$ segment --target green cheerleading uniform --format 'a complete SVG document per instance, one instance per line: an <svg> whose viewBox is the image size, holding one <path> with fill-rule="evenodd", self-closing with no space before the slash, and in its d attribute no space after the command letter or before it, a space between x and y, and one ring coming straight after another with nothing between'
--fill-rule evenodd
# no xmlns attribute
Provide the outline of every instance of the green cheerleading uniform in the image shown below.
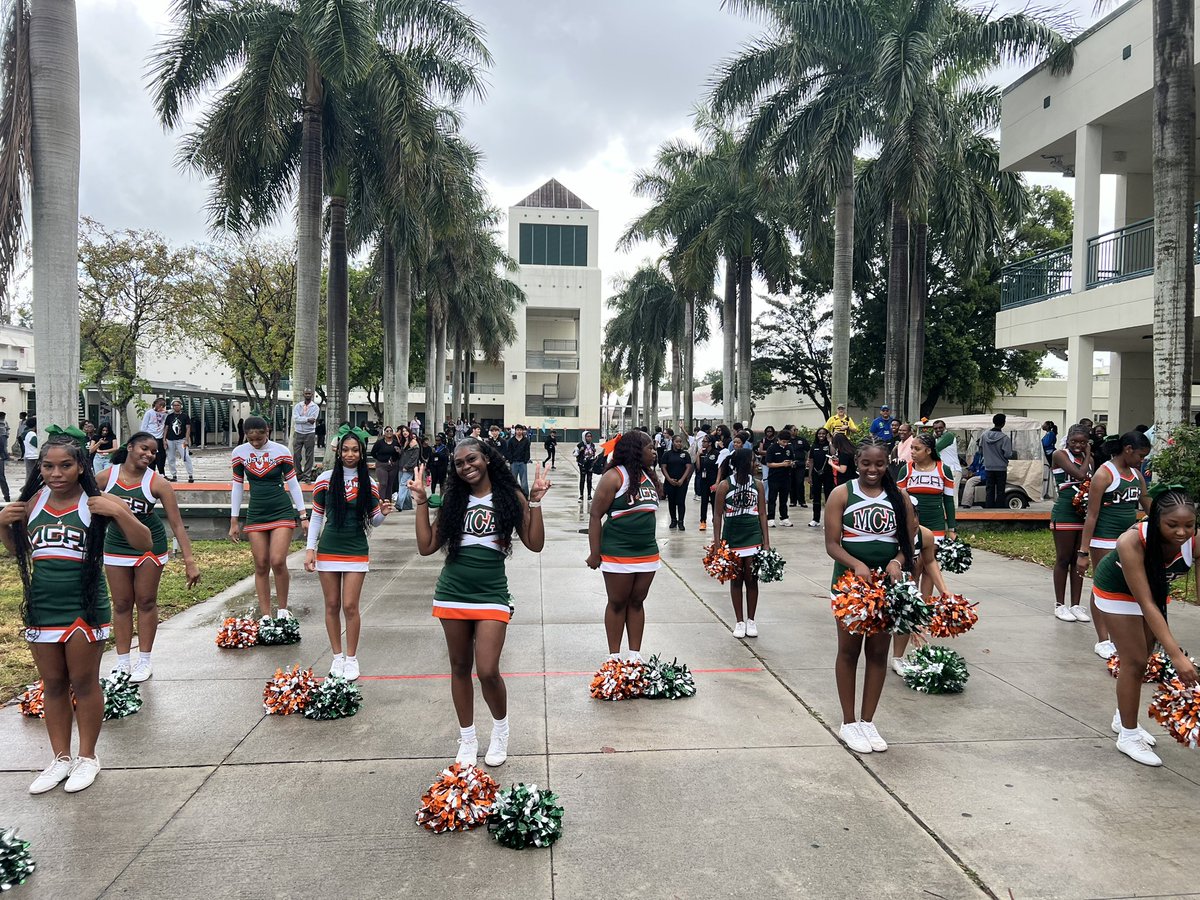
<svg viewBox="0 0 1200 900"><path fill-rule="evenodd" d="M510 621L514 608L508 587L505 566L505 546L499 535L491 493L483 497L470 497L463 522L461 543L453 560L447 560L435 586L432 616L445 619Z"/></svg>
<svg viewBox="0 0 1200 900"><path fill-rule="evenodd" d="M946 470L939 460L931 470L916 470L911 463L902 463L898 486L907 492L915 505L919 524L929 529L938 541L945 537L947 529L955 528L955 487L953 478Z"/></svg>
<svg viewBox="0 0 1200 900"><path fill-rule="evenodd" d="M872 570L883 568L896 557L898 546L896 516L891 504L883 491L876 497L867 497L861 491L857 478L847 484L846 506L842 518L842 530L841 545L852 557L863 562ZM831 586L848 570L842 563L835 561Z"/></svg>
<svg viewBox="0 0 1200 900"><path fill-rule="evenodd" d="M722 538L734 554L740 557L752 557L760 552L763 540L759 508L760 493L753 478L746 484L736 484L728 478L724 504L724 515L722 525Z"/></svg>
<svg viewBox="0 0 1200 900"><path fill-rule="evenodd" d="M155 511L157 500L151 491L155 472L148 468L139 484L127 485L120 481L120 466L115 465L110 468L110 475L104 491L125 502L141 523L147 526L152 535L153 545L150 551L142 553L131 547L119 528L111 527L107 529L104 550L104 565L119 567L136 567L148 562L163 568L168 560L167 533L162 521Z"/></svg>
<svg viewBox="0 0 1200 900"><path fill-rule="evenodd" d="M1126 581L1118 551L1106 555L1096 568L1093 580L1093 592L1097 608L1104 613L1118 615L1143 615L1141 606L1133 595ZM1194 565L1197 538L1193 537L1181 546L1179 553L1165 566L1168 582L1184 577ZM1148 523L1143 521L1136 526L1143 548L1146 542ZM1171 602L1169 594L1166 602Z"/></svg>
<svg viewBox="0 0 1200 900"><path fill-rule="evenodd" d="M1074 506L1074 499L1079 493L1081 482L1078 481L1061 467L1053 467L1052 474L1056 488L1055 500L1051 510L1050 529L1056 531L1083 531L1085 517ZM1069 457L1077 467L1083 465L1083 457L1077 457L1067 451Z"/></svg>
<svg viewBox="0 0 1200 900"><path fill-rule="evenodd" d="M296 527L298 516L304 514L305 504L290 450L280 443L268 440L260 449L247 442L240 445L232 451L231 518L239 518L244 489L249 486L250 500L244 531L249 532Z"/></svg>
<svg viewBox="0 0 1200 900"><path fill-rule="evenodd" d="M657 490L651 478L644 472L640 472L638 483L634 486L630 474L623 465L616 468L622 480L602 528L600 553L601 557L600 571L619 573L650 572L657 571L661 565L658 545L656 539L656 517L659 501Z"/></svg>
<svg viewBox="0 0 1200 900"><path fill-rule="evenodd" d="M89 642L105 641L111 633L111 607L104 579L100 579L98 600L95 612L97 626L93 627L85 621L81 592L83 568L85 564L87 531L92 522L86 496L81 494L75 506L61 510L50 507L51 490L44 486L35 499L27 518L28 539L32 566L29 612L25 635L29 643L61 643L80 633Z"/></svg>
<svg viewBox="0 0 1200 900"><path fill-rule="evenodd" d="M1104 492L1102 504L1099 510L1090 546L1099 549L1115 549L1117 538L1136 522L1142 491L1142 483L1139 473L1131 469L1129 477L1123 478L1115 464L1109 461L1101 465L1101 470L1106 469L1110 472L1111 482Z"/></svg>
<svg viewBox="0 0 1200 900"><path fill-rule="evenodd" d="M346 502L345 519L340 526L327 517L328 495L333 472L329 470L321 473L314 485L312 516L308 532L307 549L316 551L316 570L338 572L369 572L369 550L367 534L357 514L359 479L357 473L351 470L344 470L343 474ZM374 480L370 480L372 499L372 528L382 524L384 518L381 507L379 489Z"/></svg>

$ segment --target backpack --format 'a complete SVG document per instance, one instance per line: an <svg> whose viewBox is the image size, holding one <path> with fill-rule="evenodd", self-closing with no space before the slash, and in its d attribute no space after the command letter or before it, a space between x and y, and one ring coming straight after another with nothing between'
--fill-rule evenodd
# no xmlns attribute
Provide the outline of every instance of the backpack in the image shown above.
<svg viewBox="0 0 1200 900"><path fill-rule="evenodd" d="M607 463L607 459L605 455L601 453L596 455L592 464L591 470L594 475L603 475L606 469Z"/></svg>

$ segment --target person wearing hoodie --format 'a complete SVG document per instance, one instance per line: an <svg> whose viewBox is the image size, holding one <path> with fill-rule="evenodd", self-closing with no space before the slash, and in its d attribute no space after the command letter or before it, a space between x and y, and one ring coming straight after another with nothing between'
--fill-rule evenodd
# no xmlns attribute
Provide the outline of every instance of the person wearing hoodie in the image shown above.
<svg viewBox="0 0 1200 900"><path fill-rule="evenodd" d="M1003 431L1006 421L1006 414L998 413L993 416L993 428L983 433L980 439L980 448L986 473L986 498L985 507L990 508L999 508L1004 505L1006 488L1008 461L1016 458L1011 436Z"/></svg>

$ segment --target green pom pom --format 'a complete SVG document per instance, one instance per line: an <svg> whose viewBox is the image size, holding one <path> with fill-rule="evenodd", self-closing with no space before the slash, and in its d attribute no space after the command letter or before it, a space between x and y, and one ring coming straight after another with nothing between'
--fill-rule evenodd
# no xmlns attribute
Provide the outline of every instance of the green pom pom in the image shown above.
<svg viewBox="0 0 1200 900"><path fill-rule="evenodd" d="M564 810L558 803L558 796L549 790L539 790L536 785L528 785L521 783L499 793L492 807L487 824L488 831L497 842L512 849L522 849L528 847L548 847L561 837Z"/></svg>
<svg viewBox="0 0 1200 900"><path fill-rule="evenodd" d="M431 494L427 496L428 505L432 509L436 509L441 507L443 502L443 496L440 494Z"/></svg>
<svg viewBox="0 0 1200 900"><path fill-rule="evenodd" d="M138 685L131 682L131 674L121 671L115 671L101 679L104 701L104 721L123 718L136 713L141 709L143 703Z"/></svg>
<svg viewBox="0 0 1200 900"><path fill-rule="evenodd" d="M352 717L358 712L363 700L361 692L356 684L338 676L327 676L310 695L303 711L305 717L318 720L328 720Z"/></svg>
<svg viewBox="0 0 1200 900"><path fill-rule="evenodd" d="M960 539L946 539L937 545L935 556L937 563L943 571L953 574L963 574L972 566L972 550L970 546Z"/></svg>
<svg viewBox="0 0 1200 900"><path fill-rule="evenodd" d="M258 623L258 643L262 645L281 645L299 643L301 639L299 621L295 618L290 616L283 619L268 615L261 618Z"/></svg>
<svg viewBox="0 0 1200 900"><path fill-rule="evenodd" d="M915 691L931 694L959 693L963 691L969 675L963 656L946 647L926 645L915 650L905 658L903 676L907 686Z"/></svg>
<svg viewBox="0 0 1200 900"><path fill-rule="evenodd" d="M922 597L918 585L905 573L900 580L892 583L886 589L887 616L890 623L889 632L896 634L912 634L922 630L928 626L934 615L934 606Z"/></svg>
<svg viewBox="0 0 1200 900"><path fill-rule="evenodd" d="M754 558L754 571L759 580L764 583L778 582L782 580L786 562L776 549L766 549L756 554Z"/></svg>
<svg viewBox="0 0 1200 900"><path fill-rule="evenodd" d="M36 865L29 852L30 843L18 837L15 828L0 828L0 892L6 892L12 888L23 884L30 875L34 873Z"/></svg>
<svg viewBox="0 0 1200 900"><path fill-rule="evenodd" d="M679 663L675 658L670 664L665 662L654 654L646 664L643 682L643 696L652 699L666 699L670 700L695 696L696 688L693 676L686 664Z"/></svg>

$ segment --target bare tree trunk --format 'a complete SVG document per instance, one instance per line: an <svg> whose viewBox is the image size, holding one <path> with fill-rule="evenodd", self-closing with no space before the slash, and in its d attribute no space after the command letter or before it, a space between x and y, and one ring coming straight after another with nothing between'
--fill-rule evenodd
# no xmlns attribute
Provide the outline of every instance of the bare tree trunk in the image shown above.
<svg viewBox="0 0 1200 900"><path fill-rule="evenodd" d="M1194 261L1194 199L1196 102L1193 70L1195 22L1193 0L1154 0L1154 112L1152 124L1155 254L1153 352L1156 437L1168 438L1173 427L1189 422L1193 365L1195 289Z"/></svg>
<svg viewBox="0 0 1200 900"><path fill-rule="evenodd" d="M327 282L327 376L326 421L336 423L350 419L348 407L348 289L346 219L346 199L335 195L329 203L330 240ZM327 468L333 465L333 451L328 443L324 449L324 460Z"/></svg>
<svg viewBox="0 0 1200 900"><path fill-rule="evenodd" d="M397 416L396 425L405 424L410 420L409 406L412 316L412 270L408 256L404 253L398 251L395 256L396 260L396 335L397 339L396 362L397 370L396 374L397 396L395 401Z"/></svg>
<svg viewBox="0 0 1200 900"><path fill-rule="evenodd" d="M643 423L653 432L655 427L654 416L653 393L653 386L654 378L652 370L648 369L644 372L642 388Z"/></svg>
<svg viewBox="0 0 1200 900"><path fill-rule="evenodd" d="M751 375L752 354L751 337L752 307L752 258L747 252L740 257L739 270L738 301L738 327L737 405L739 417L744 423L749 429L753 415L751 395L752 380Z"/></svg>
<svg viewBox="0 0 1200 900"><path fill-rule="evenodd" d="M848 376L850 345L850 319L853 282L853 260L855 201L853 172L848 170L840 179L835 202L834 221L835 235L833 272L832 349L832 401L834 405L848 402Z"/></svg>
<svg viewBox="0 0 1200 900"><path fill-rule="evenodd" d="M730 257L725 260L725 286L722 309L723 347L723 364L722 375L723 379L722 396L723 415L727 424L732 426L738 413L736 375L737 367L737 264L734 258Z"/></svg>
<svg viewBox="0 0 1200 900"><path fill-rule="evenodd" d="M682 378L681 349L673 340L670 345L672 378L671 385L672 389L671 412L672 421L676 423L680 422L681 395L683 386Z"/></svg>
<svg viewBox="0 0 1200 900"><path fill-rule="evenodd" d="M908 382L906 416L910 422L918 421L922 414L921 408L924 397L923 382L923 364L925 344L927 287L927 252L928 222L916 221L913 234L913 262L910 283L909 316L907 342L907 364Z"/></svg>
<svg viewBox="0 0 1200 900"><path fill-rule="evenodd" d="M463 394L464 400L464 418L468 423L471 421L470 400L470 376L473 359L473 350L469 348L464 350Z"/></svg>
<svg viewBox="0 0 1200 900"><path fill-rule="evenodd" d="M398 424L402 413L400 371L399 359L401 355L400 334L398 319L398 289L395 253L390 238L383 237L380 246L380 263L382 270L382 293L381 314L383 322L384 341L383 352L384 361L383 394L383 424L394 426Z"/></svg>
<svg viewBox="0 0 1200 900"><path fill-rule="evenodd" d="M635 372L631 378L631 390L629 403L630 409L630 414L629 429L636 427L639 423L639 378Z"/></svg>
<svg viewBox="0 0 1200 900"><path fill-rule="evenodd" d="M435 382L433 395L435 413L433 419L426 423L426 433L433 433L430 429L440 430L445 421L445 388L447 355L446 351L447 337L447 324L445 316L440 316L435 323L436 356L435 371Z"/></svg>
<svg viewBox="0 0 1200 900"><path fill-rule="evenodd" d="M42 0L30 4L29 49L31 76L32 132L31 224L32 236L32 310L34 339L38 354L35 370L36 412L40 431L53 423L65 427L79 424L80 349L78 279L78 230L80 147L78 30L74 0Z"/></svg>
<svg viewBox="0 0 1200 900"><path fill-rule="evenodd" d="M909 231L907 218L898 205L893 202L886 322L886 335L883 384L883 402L899 407L904 401L906 342L905 338L908 315L908 271Z"/></svg>
<svg viewBox="0 0 1200 900"><path fill-rule="evenodd" d="M436 354L435 350L436 332L435 322L436 312L436 304L432 295L427 293L426 300L426 315L425 324L426 342L425 365L425 424L427 429L435 414L436 376Z"/></svg>
<svg viewBox="0 0 1200 900"><path fill-rule="evenodd" d="M684 360L683 367L684 392L683 399L683 416L687 430L692 431L694 421L693 386L695 381L694 364L696 304L696 297L694 293L689 293L686 300L686 312L685 337L683 351Z"/></svg>
<svg viewBox="0 0 1200 900"><path fill-rule="evenodd" d="M322 256L323 147L322 129L323 91L319 72L311 59L308 63L302 119L302 140L298 196L295 336L292 378L292 397L297 399L305 388L316 388Z"/></svg>
<svg viewBox="0 0 1200 900"><path fill-rule="evenodd" d="M456 331L454 343L454 356L451 375L452 385L450 418L455 425L461 419L463 386L462 379L463 363L462 365L463 345L460 333Z"/></svg>

